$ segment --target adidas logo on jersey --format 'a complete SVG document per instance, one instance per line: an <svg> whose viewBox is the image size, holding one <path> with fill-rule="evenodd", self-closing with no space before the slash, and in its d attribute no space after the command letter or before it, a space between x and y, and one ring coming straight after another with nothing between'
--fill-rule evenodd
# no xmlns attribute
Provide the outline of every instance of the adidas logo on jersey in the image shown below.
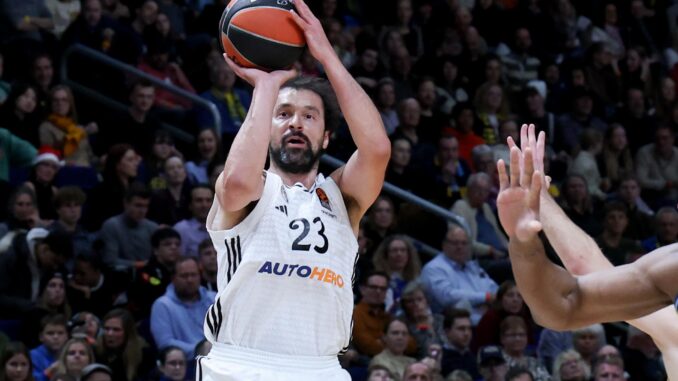
<svg viewBox="0 0 678 381"><path fill-rule="evenodd" d="M276 262L266 261L257 272L261 274L267 274L279 276L306 278L320 282L329 283L340 288L344 288L344 281L342 276L327 268L312 267L296 264L285 264Z"/></svg>
<svg viewBox="0 0 678 381"><path fill-rule="evenodd" d="M287 216L288 215L287 206L285 205L279 205L281 206L277 206L274 208L282 212Z"/></svg>

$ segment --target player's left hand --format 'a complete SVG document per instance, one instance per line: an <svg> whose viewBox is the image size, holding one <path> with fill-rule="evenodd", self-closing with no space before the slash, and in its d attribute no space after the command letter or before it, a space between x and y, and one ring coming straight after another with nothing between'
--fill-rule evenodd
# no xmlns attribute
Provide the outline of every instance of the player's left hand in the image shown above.
<svg viewBox="0 0 678 381"><path fill-rule="evenodd" d="M326 58L332 57L335 53L333 48L326 35L318 18L314 15L304 0L292 0L296 10L291 11L294 19L297 24L304 32L308 48L313 57L324 64Z"/></svg>
<svg viewBox="0 0 678 381"><path fill-rule="evenodd" d="M511 239L516 239L520 242L527 242L535 239L542 227L539 217L539 198L542 185L542 176L539 171L535 171L531 147L524 150L521 167L521 152L519 148L514 146L511 150L510 177L507 175L505 163L501 159L497 164L499 174L500 190L497 201L500 222Z"/></svg>

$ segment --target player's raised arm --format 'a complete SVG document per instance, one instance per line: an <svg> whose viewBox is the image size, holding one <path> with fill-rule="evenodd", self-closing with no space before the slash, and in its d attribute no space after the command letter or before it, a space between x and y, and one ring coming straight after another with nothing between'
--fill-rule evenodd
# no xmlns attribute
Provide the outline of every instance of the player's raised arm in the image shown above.
<svg viewBox="0 0 678 381"><path fill-rule="evenodd" d="M294 77L296 73L292 70L267 73L257 69L240 67L224 55L225 60L238 76L254 86L252 102L246 117L234 140L225 163L225 167L216 184L215 190L222 210L227 213L226 223L232 226L239 222L244 215L244 210L250 203L259 199L263 190L263 182L262 173L264 169L268 152L273 111L281 84Z"/></svg>
<svg viewBox="0 0 678 381"><path fill-rule="evenodd" d="M310 52L323 66L336 95L339 104L357 149L345 166L333 173L332 178L337 182L345 198L350 201L347 206L355 230L360 218L377 197L382 188L385 171L390 155L390 144L378 111L369 97L342 64L328 40L319 21L312 13L303 0L294 0L297 13L293 13L296 22L304 31Z"/></svg>
<svg viewBox="0 0 678 381"><path fill-rule="evenodd" d="M631 265L627 265L575 278L562 268L552 263L545 255L543 246L537 235L541 229L539 195L542 177L533 171L532 151L527 147L522 158L524 166L520 165L521 151L514 146L511 150L511 175L509 180L503 161L498 162L501 190L497 201L500 219L510 238L509 252L516 281L526 302L530 307L538 323L551 328L564 330L600 322L626 320L640 317L665 306L670 299L669 294L676 291L667 283L670 278L665 267L674 268L678 261L674 261L664 253L651 259L645 257Z"/></svg>

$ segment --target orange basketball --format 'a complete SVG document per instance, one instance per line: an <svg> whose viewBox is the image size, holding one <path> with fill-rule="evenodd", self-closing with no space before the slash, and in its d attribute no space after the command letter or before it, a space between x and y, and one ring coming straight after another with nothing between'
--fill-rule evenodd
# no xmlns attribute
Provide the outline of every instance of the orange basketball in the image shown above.
<svg viewBox="0 0 678 381"><path fill-rule="evenodd" d="M254 67L268 71L289 68L300 56L306 44L303 32L295 22L290 12L295 6L288 0L231 0L221 17L220 26L220 34L222 47L228 56L241 66L248 67Z"/></svg>

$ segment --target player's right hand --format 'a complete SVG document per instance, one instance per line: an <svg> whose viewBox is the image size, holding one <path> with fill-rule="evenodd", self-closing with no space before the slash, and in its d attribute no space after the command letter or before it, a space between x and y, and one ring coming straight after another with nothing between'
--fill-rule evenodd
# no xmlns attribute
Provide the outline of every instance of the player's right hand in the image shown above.
<svg viewBox="0 0 678 381"><path fill-rule="evenodd" d="M223 54L223 58L236 75L244 80L254 87L255 87L264 82L270 85L277 85L277 88L281 86L287 81L297 76L297 72L294 68L287 70L277 70L269 73L259 69L242 67L229 58L226 54Z"/></svg>

